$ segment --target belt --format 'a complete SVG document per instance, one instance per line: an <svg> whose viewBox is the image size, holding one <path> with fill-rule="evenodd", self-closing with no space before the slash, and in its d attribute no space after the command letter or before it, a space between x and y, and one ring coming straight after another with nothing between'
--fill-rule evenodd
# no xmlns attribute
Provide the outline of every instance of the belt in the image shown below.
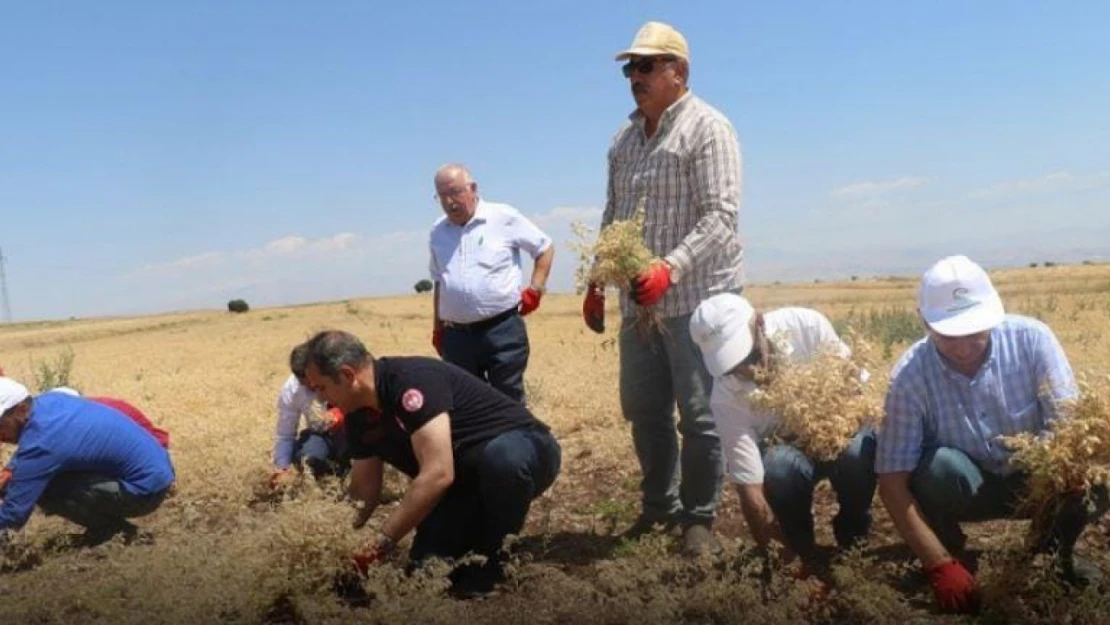
<svg viewBox="0 0 1110 625"><path fill-rule="evenodd" d="M446 321L442 321L444 328L466 332L482 332L518 314L518 309L514 307L490 317L471 323L461 323Z"/></svg>

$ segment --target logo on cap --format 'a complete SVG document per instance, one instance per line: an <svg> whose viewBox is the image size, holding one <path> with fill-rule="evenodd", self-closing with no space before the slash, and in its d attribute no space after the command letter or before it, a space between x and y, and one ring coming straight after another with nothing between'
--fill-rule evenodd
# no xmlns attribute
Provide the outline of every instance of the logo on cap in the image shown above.
<svg viewBox="0 0 1110 625"><path fill-rule="evenodd" d="M980 302L969 297L969 289L962 287L958 287L952 290L952 296L953 304L945 309L949 314L969 309L977 306Z"/></svg>

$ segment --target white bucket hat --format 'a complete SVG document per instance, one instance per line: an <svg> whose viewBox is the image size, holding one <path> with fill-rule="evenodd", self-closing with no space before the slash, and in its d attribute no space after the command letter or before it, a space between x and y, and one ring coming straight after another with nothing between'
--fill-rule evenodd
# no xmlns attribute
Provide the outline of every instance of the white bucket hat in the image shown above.
<svg viewBox="0 0 1110 625"><path fill-rule="evenodd" d="M919 293L919 307L923 318L932 330L944 336L959 337L978 333L995 327L1004 320L1005 312L1001 299L984 269L964 255L944 257L927 270L923 275Z"/></svg>
<svg viewBox="0 0 1110 625"><path fill-rule="evenodd" d="M23 385L8 377L0 377L0 415L1 415L22 402L30 396L28 389Z"/></svg>
<svg viewBox="0 0 1110 625"><path fill-rule="evenodd" d="M754 307L744 298L733 293L723 293L711 297L701 302L692 315L689 324L691 336L700 349L708 372L715 377L721 376L741 363L751 352L753 345L751 322L755 315Z"/></svg>

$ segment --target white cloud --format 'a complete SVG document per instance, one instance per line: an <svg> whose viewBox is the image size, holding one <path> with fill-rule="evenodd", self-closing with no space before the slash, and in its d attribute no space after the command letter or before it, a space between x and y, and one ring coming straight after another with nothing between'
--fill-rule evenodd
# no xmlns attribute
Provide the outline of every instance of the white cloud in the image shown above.
<svg viewBox="0 0 1110 625"><path fill-rule="evenodd" d="M1110 187L1110 171L1103 171L1080 175L1075 175L1067 171L1056 171L1034 178L1006 181L975 191L970 194L971 199L998 199L1037 194L1083 191Z"/></svg>
<svg viewBox="0 0 1110 625"><path fill-rule="evenodd" d="M569 225L574 222L581 222L593 226L600 222L603 209L595 207L556 207L547 213L531 217L533 222L542 229L546 229Z"/></svg>
<svg viewBox="0 0 1110 625"><path fill-rule="evenodd" d="M892 192L911 189L920 188L928 182L927 178L914 176L904 176L893 180L877 181L866 181L854 183L833 189L831 195L835 198L843 200L857 200L875 198Z"/></svg>
<svg viewBox="0 0 1110 625"><path fill-rule="evenodd" d="M222 306L230 298L243 297L256 306L411 292L412 286L417 280L427 277L428 255L426 230L365 235L347 232L316 238L291 234L249 248L207 252L143 266L121 276L115 286L120 293L126 293L131 306L148 309L174 309ZM575 258L567 245L572 239L570 224L579 221L596 228L602 213L601 208L565 206L528 217L555 240L557 259L548 286L556 291L572 288ZM531 273L531 261L524 259L523 266L525 277Z"/></svg>
<svg viewBox="0 0 1110 625"><path fill-rule="evenodd" d="M164 309L220 306L227 298L246 297L254 306L406 292L416 280L427 276L427 232L401 231L368 237L352 233L342 233L315 239L294 235L282 237L253 248L211 252L144 266L120 277L118 287L132 298L135 306Z"/></svg>

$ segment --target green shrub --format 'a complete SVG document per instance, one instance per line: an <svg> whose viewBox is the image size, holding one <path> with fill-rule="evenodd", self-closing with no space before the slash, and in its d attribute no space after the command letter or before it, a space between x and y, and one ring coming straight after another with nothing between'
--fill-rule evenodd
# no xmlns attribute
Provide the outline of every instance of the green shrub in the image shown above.
<svg viewBox="0 0 1110 625"><path fill-rule="evenodd" d="M32 363L35 387L39 393L61 386L72 387L71 376L75 357L75 353L72 347L68 346L58 354L53 361L44 360Z"/></svg>
<svg viewBox="0 0 1110 625"><path fill-rule="evenodd" d="M244 313L249 311L249 305L244 299L233 299L228 302L227 306L229 312L236 313Z"/></svg>

